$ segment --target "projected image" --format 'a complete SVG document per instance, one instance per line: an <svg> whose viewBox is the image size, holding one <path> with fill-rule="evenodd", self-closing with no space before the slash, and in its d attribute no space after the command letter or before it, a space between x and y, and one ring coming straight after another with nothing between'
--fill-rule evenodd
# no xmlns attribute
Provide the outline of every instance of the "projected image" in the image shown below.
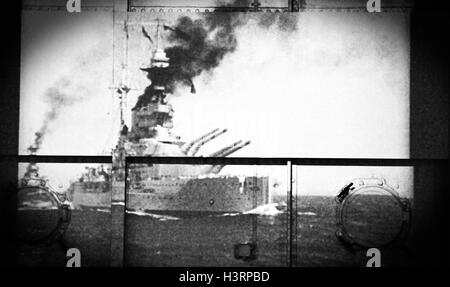
<svg viewBox="0 0 450 287"><path fill-rule="evenodd" d="M356 170L341 173L325 168L303 187L305 177L292 177L298 184L294 197L296 210L289 210L291 191L286 166L240 166L217 164L206 165L128 164L130 157L288 158L409 158L409 13L396 11L380 13L352 12L249 13L224 11L238 1L224 1L221 12L190 13L185 10L166 12L135 8L147 1L116 1L112 9L88 10L68 16L65 10L22 11L22 32L19 155L104 156L111 158L111 164L89 166L83 170L77 165L50 164L42 169L60 191L43 193L40 187L25 197L24 206L32 204L41 211L49 209L56 213L67 203L73 219L63 233L77 242L89 242L100 236L92 253L93 265L103 265L106 252L106 234L110 234L111 259L129 266L284 266L292 264L290 253L304 260L300 265L362 265L356 257L347 258L346 247L340 241L364 241L359 237L364 224L358 221L366 211L355 208L361 205L377 206L378 199L356 197L340 202L343 212L340 239L335 236L335 215L337 183L347 184L353 182L355 190L363 187L357 179L376 176L386 179L386 186L397 184L386 176L397 176L412 193L412 171L382 169L380 174ZM271 9L285 11L290 4L286 1L277 1ZM392 217L383 213L369 219L386 222ZM298 251L294 251L289 232L295 232ZM331 259L329 245L343 256ZM308 198L316 187L321 192L313 198ZM33 175L34 167L20 174ZM395 230L400 226L394 225L384 230ZM387 234L381 241L393 241ZM247 0L238 5L250 6ZM290 220L296 220L293 231Z"/></svg>

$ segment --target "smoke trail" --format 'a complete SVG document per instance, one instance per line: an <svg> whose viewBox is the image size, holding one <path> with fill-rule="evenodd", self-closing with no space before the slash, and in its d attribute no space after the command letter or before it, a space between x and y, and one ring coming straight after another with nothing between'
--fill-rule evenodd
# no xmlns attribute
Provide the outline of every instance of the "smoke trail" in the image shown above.
<svg viewBox="0 0 450 287"><path fill-rule="evenodd" d="M101 78L104 77L105 72L103 68L103 62L108 59L109 52L104 50L104 44L100 43L95 43L97 44L88 50L82 55L74 58L74 63L71 67L70 74L61 75L50 87L46 89L42 96L43 100L47 107L42 124L38 130L34 135L33 143L26 149L31 155L35 155L41 148L47 135L51 132L52 127L67 108L97 94L96 89ZM35 162L30 162L27 168L25 175L34 174L38 169Z"/></svg>
<svg viewBox="0 0 450 287"><path fill-rule="evenodd" d="M82 54L75 57L73 63L70 67L70 73L63 74L51 85L47 88L42 96L44 102L47 106L47 112L46 112L41 126L35 134L34 143L27 148L28 152L35 154L41 147L46 135L51 131L51 126L58 118L64 110L66 108L89 98L97 94L98 83L104 78L107 73L104 68L111 51L104 47L111 44L101 38Z"/></svg>
<svg viewBox="0 0 450 287"><path fill-rule="evenodd" d="M66 77L62 77L54 83L52 87L48 88L44 94L44 100L48 105L49 109L46 113L41 127L35 134L34 143L27 149L31 154L35 154L41 147L44 139L49 130L51 123L57 120L63 109L63 108L71 105L80 100L81 98L68 93L67 90L71 88L71 84L70 80Z"/></svg>
<svg viewBox="0 0 450 287"><path fill-rule="evenodd" d="M289 32L297 29L297 19L288 13L265 12L261 13L240 13L230 12L231 7L242 7L242 11L248 11L252 0L237 1L220 7L213 13L204 13L201 18L194 20L187 16L180 17L174 26L164 26L165 30L169 32L167 39L169 46L164 50L170 60L170 66L166 68L155 68L147 69L148 77L152 82L164 85L168 93L173 93L178 86L191 87L191 93L195 93L194 78L205 72L212 73L221 63L225 56L235 51L238 45L236 33L237 29L248 23L250 19L255 20L256 24L262 28L268 28L275 25L282 31ZM151 85L138 100L135 109L149 102L153 95Z"/></svg>
<svg viewBox="0 0 450 287"><path fill-rule="evenodd" d="M39 130L35 134L34 142L27 149L30 154L35 155L42 145L46 135L49 133L52 123L58 119L64 108L73 104L82 99L67 92L69 88L72 89L72 85L70 81L67 77L61 77L49 88L44 92L44 101L48 104L49 110L45 114L43 122ZM30 176L37 175L38 169L35 162L30 162L27 167L25 174L25 177Z"/></svg>

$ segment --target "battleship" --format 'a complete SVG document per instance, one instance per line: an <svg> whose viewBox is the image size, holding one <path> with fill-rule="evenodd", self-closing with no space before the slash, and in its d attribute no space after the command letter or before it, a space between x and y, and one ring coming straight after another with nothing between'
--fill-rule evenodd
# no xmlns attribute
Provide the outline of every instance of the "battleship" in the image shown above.
<svg viewBox="0 0 450 287"><path fill-rule="evenodd" d="M118 142L112 153L112 169L107 172L101 167L96 169L88 168L80 179L72 183L68 191L74 208L93 207L108 207L112 204L124 204L126 195L126 209L136 211L200 211L223 212L245 212L270 202L269 177L241 176L224 176L219 174L225 165L193 165L135 164L129 167L128 173L125 172L125 160L126 156L141 157L196 157L203 146L227 132L227 129L215 129L192 141L184 141L172 133L174 109L167 99L170 91L167 86L171 81L171 62L161 45L161 33L171 27L156 21L156 40L149 65L140 68L145 72L151 83L137 101L131 112L131 129L126 125L124 119L124 105L122 101L130 90L124 83L116 90L121 100L121 124ZM249 145L250 141L239 140L209 155L211 157L226 157ZM191 86L191 92L195 94L195 88L191 79L185 79ZM146 38L150 37L143 26L142 30ZM128 181L127 190L125 195L125 181Z"/></svg>

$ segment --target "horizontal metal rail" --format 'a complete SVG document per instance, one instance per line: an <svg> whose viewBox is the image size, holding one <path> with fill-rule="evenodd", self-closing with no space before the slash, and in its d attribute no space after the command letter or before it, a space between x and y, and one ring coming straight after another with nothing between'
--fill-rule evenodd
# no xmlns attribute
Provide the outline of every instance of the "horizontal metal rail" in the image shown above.
<svg viewBox="0 0 450 287"><path fill-rule="evenodd" d="M133 156L128 156L125 161L129 164L140 164L144 163L151 164L175 164L198 165L285 165L290 161L293 165L316 166L406 166L443 165L449 165L449 159L410 159L380 158L267 158L245 157L157 157L145 156L141 157ZM0 155L0 161L14 161L24 163L28 162L47 163L99 163L112 164L112 156L61 155Z"/></svg>

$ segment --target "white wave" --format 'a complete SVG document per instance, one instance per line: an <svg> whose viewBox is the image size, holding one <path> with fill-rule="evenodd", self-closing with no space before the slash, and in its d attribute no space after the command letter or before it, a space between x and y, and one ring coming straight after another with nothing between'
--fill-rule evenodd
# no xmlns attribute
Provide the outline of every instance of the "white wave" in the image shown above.
<svg viewBox="0 0 450 287"><path fill-rule="evenodd" d="M98 212L111 213L111 210L109 209L101 209L99 208L95 210Z"/></svg>
<svg viewBox="0 0 450 287"><path fill-rule="evenodd" d="M56 207L34 207L28 206L26 207L20 207L16 210L20 211L35 210L58 210L58 208Z"/></svg>
<svg viewBox="0 0 450 287"><path fill-rule="evenodd" d="M280 206L278 203L271 203L273 204L269 204L258 206L257 208L244 212L244 214L254 214L261 215L274 216L283 213L283 211L278 208L276 208Z"/></svg>
<svg viewBox="0 0 450 287"><path fill-rule="evenodd" d="M313 212L299 212L296 214L301 215L312 216L316 216L317 214Z"/></svg>
<svg viewBox="0 0 450 287"><path fill-rule="evenodd" d="M126 213L141 216L147 216L158 219L161 221L174 220L180 220L180 218L172 216L166 215L162 215L149 213L141 211L128 211L127 209Z"/></svg>
<svg viewBox="0 0 450 287"><path fill-rule="evenodd" d="M212 215L215 216L236 216L240 214L241 213L222 213L224 214L216 215Z"/></svg>
<svg viewBox="0 0 450 287"><path fill-rule="evenodd" d="M117 202L112 202L111 205L116 205L125 206L125 202L123 201L115 201Z"/></svg>

